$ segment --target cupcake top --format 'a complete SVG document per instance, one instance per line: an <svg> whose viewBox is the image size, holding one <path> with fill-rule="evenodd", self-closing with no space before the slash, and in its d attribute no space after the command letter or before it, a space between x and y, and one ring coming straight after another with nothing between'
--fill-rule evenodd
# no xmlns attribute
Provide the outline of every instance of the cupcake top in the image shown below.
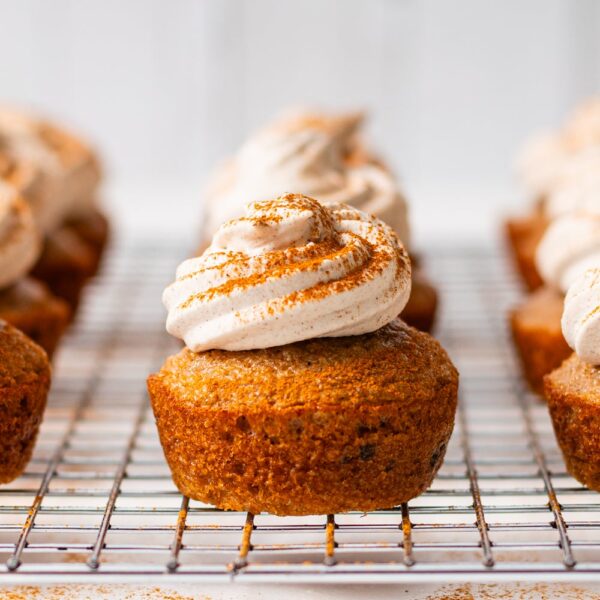
<svg viewBox="0 0 600 600"><path fill-rule="evenodd" d="M567 342L582 360L594 365L600 365L600 268L589 268L578 276L570 287L566 296L562 320L562 331Z"/></svg>
<svg viewBox="0 0 600 600"><path fill-rule="evenodd" d="M575 150L600 144L600 97L595 97L587 100L575 109L566 123L564 129L565 144L570 148Z"/></svg>
<svg viewBox="0 0 600 600"><path fill-rule="evenodd" d="M593 148L600 149L600 97L588 100L578 107L558 130L536 135L526 142L517 159L517 173L526 190L532 197L545 200L549 194L553 193L556 186L561 186L565 168L569 170L569 163L574 159L577 163L579 154Z"/></svg>
<svg viewBox="0 0 600 600"><path fill-rule="evenodd" d="M52 151L44 145L34 133L29 121L17 114L0 111L0 177L8 181L17 188L22 197L29 203L38 226L44 233L55 229L62 220L66 209L66 203L62 191L63 169L58 159Z"/></svg>
<svg viewBox="0 0 600 600"><path fill-rule="evenodd" d="M23 113L0 108L0 177L8 178L30 204L36 221L43 232L48 233L60 226L66 219L89 211L95 200L95 192L99 178L99 169L93 153L77 139L49 124L35 119Z"/></svg>
<svg viewBox="0 0 600 600"><path fill-rule="evenodd" d="M15 189L0 179L0 290L8 287L23 277L28 273L39 256L41 245L40 241L30 208L18 195Z"/></svg>
<svg viewBox="0 0 600 600"><path fill-rule="evenodd" d="M545 204L546 215L551 219L575 211L584 211L600 215L600 145L586 148L564 162L556 172L554 187L547 197Z"/></svg>
<svg viewBox="0 0 600 600"><path fill-rule="evenodd" d="M226 222L217 231L210 246L201 256L187 260L179 266L175 282L164 291L163 301L168 311L167 329L171 334L184 340L189 349L197 352L211 349L244 350L272 347L312 338L357 335L377 330L392 320L402 311L410 295L411 273L409 258L394 232L383 222L347 205L325 206L313 199L299 194L288 194L277 199L250 203L246 208L246 215Z"/></svg>
<svg viewBox="0 0 600 600"><path fill-rule="evenodd" d="M535 135L526 142L517 156L516 167L517 176L529 196L536 199L544 199L552 191L556 174L570 155L568 150L559 134L547 132Z"/></svg>
<svg viewBox="0 0 600 600"><path fill-rule="evenodd" d="M295 190L316 198L323 204L346 203L378 217L390 225L406 246L409 238L406 203L397 183L391 174L380 165L364 160L348 160L357 126L360 122L357 116L325 117L298 115L272 124L245 143L236 156L219 171L206 196L206 235L211 236L224 221L241 216L247 202L265 200Z"/></svg>
<svg viewBox="0 0 600 600"><path fill-rule="evenodd" d="M566 293L572 283L589 268L600 264L600 214L595 214L583 212L573 212L560 217L551 222L536 250L536 265L545 283Z"/></svg>
<svg viewBox="0 0 600 600"><path fill-rule="evenodd" d="M59 159L66 173L65 189L68 208L66 216L70 218L87 215L96 208L97 190L101 177L101 168L98 158L89 145L73 134L48 122L40 121L37 124L37 133L44 144L54 152Z"/></svg>

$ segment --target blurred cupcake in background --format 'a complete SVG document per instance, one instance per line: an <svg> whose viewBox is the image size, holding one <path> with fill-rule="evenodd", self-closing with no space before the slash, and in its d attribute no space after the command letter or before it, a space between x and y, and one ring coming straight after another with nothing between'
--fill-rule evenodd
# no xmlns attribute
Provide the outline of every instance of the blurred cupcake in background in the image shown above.
<svg viewBox="0 0 600 600"><path fill-rule="evenodd" d="M537 268L535 258L537 247L548 225L557 215L584 207L586 202L592 201L600 182L600 97L587 100L574 110L562 126L555 131L542 133L534 136L525 144L517 158L517 176L532 204L525 215L508 219L505 225L506 236L514 258L516 269L525 286L532 291L544 284Z"/></svg>
<svg viewBox="0 0 600 600"><path fill-rule="evenodd" d="M51 357L69 321L70 309L63 300L54 296L45 285L27 276L39 257L42 245L41 236L34 221L31 209L11 184L0 179L0 319L19 329L44 349L50 358Z"/></svg>
<svg viewBox="0 0 600 600"><path fill-rule="evenodd" d="M318 198L325 205L343 202L381 219L393 228L405 246L410 249L410 232L406 199L397 180L388 168L369 149L362 134L365 117L363 112L354 112L335 114L303 110L289 111L253 135L244 143L236 154L219 168L211 179L204 195L204 226L200 250L203 251L214 233L222 223L242 216L247 203L277 197L290 191ZM426 332L432 329L437 309L437 293L417 267L413 275L413 293L401 317L408 323Z"/></svg>
<svg viewBox="0 0 600 600"><path fill-rule="evenodd" d="M564 336L573 351L569 358L544 378L544 390L557 441L561 449L567 470L573 477L591 490L600 491L600 309L600 261L596 255L595 264L589 268L579 272L572 280L566 295L561 323Z"/></svg>
<svg viewBox="0 0 600 600"><path fill-rule="evenodd" d="M542 393L544 376L560 366L572 352L564 337L561 323L565 294L574 280L588 268L600 265L600 98L586 102L577 109L557 133L535 140L526 148L521 160L522 179L531 195L535 198L535 205L527 217L508 221L507 228L518 270L530 292L510 313L510 324L525 378L534 391Z"/></svg>
<svg viewBox="0 0 600 600"><path fill-rule="evenodd" d="M78 305L81 292L87 280L97 272L109 237L109 222L98 206L98 191L101 175L98 158L88 145L76 137L55 125L22 112L0 108L0 176L14 185L31 207L36 224L44 238L42 253L33 271L35 276L46 283L55 294L68 302L74 313Z"/></svg>

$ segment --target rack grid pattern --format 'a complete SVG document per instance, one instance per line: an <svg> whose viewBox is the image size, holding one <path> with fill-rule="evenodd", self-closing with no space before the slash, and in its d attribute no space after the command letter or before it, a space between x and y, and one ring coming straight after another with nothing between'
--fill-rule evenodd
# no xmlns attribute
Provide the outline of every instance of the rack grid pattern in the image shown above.
<svg viewBox="0 0 600 600"><path fill-rule="evenodd" d="M0 583L51 582L157 581L171 583L197 580L383 582L421 582L461 580L600 580L600 496L583 488L565 472L544 404L527 392L521 381L506 328L505 310L519 299L519 289L501 255L490 250L438 248L425 256L428 271L442 293L442 311L437 334L461 371L461 397L456 426L444 465L429 491L407 505L370 513L286 518L221 511L181 496L172 483L161 450L145 390L145 377L179 346L165 334L160 294L184 252L181 247L166 245L117 246L109 255L102 275L90 285L80 315L56 360L54 385L35 454L24 476L0 489Z"/></svg>

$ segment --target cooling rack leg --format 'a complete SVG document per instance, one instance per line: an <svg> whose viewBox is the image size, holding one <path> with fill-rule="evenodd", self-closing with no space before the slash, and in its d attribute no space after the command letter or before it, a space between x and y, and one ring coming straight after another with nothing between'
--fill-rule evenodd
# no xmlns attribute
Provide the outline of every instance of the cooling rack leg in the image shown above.
<svg viewBox="0 0 600 600"><path fill-rule="evenodd" d="M238 556L233 565L233 571L235 572L247 566L248 564L248 555L251 549L251 536L254 529L254 514L249 512L247 515L245 524L242 533L242 537Z"/></svg>
<svg viewBox="0 0 600 600"><path fill-rule="evenodd" d="M410 519L408 504L406 503L401 505L402 515L403 548L403 558L404 564L408 567L414 566L415 560L413 555L412 526Z"/></svg>
<svg viewBox="0 0 600 600"><path fill-rule="evenodd" d="M182 541L187 519L189 504L189 498L183 495L182 499L181 506L178 516L175 535L172 545L170 558L167 564L167 568L169 572L175 572L179 565L179 554L182 547Z"/></svg>
<svg viewBox="0 0 600 600"><path fill-rule="evenodd" d="M337 562L334 555L336 543L335 542L335 530L336 526L335 521L335 516L331 514L327 516L326 529L326 541L324 563L327 566L334 566Z"/></svg>

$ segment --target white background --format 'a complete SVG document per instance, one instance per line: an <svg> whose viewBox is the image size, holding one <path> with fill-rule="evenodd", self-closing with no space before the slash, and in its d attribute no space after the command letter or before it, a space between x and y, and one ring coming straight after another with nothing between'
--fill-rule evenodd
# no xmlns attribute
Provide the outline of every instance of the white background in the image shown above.
<svg viewBox="0 0 600 600"><path fill-rule="evenodd" d="M512 181L512 161L519 144L532 131L557 124L569 108L581 98L600 89L600 1L579 0L0 0L0 100L36 108L71 124L94 140L104 155L109 176L107 200L128 233L156 232L189 234L199 222L202 180L217 161L233 151L248 132L288 105L314 104L329 107L363 107L371 110L370 139L402 176L410 196L413 220L420 237L489 236L500 215L523 201Z"/></svg>

